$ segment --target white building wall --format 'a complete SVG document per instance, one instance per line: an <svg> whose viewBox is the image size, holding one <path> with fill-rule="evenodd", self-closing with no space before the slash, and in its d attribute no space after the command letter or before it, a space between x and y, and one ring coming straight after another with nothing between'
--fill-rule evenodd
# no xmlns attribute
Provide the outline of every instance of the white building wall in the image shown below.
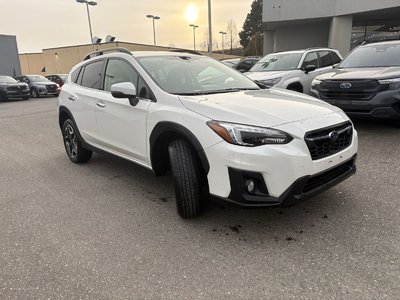
<svg viewBox="0 0 400 300"><path fill-rule="evenodd" d="M312 47L325 47L328 45L329 29L330 24L327 22L325 23L318 23L297 25L295 26L280 27L275 30L275 38L274 43L275 47L274 51L282 51L302 49Z"/></svg>
<svg viewBox="0 0 400 300"><path fill-rule="evenodd" d="M400 6L400 0L263 0L263 22L271 22L306 19L330 17L357 13Z"/></svg>

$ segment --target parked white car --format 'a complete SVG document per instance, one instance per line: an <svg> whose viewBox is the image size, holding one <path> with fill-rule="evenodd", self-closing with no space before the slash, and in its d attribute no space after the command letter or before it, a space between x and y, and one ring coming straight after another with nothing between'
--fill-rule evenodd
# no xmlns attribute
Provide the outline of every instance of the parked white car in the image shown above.
<svg viewBox="0 0 400 300"><path fill-rule="evenodd" d="M305 50L288 51L269 54L264 57L255 64L246 74L250 78L263 84L268 87L276 87L295 91L307 94L309 94L311 83L316 76L332 71L332 66L338 63L342 60L341 54L336 50L328 48L310 48Z"/></svg>
<svg viewBox="0 0 400 300"><path fill-rule="evenodd" d="M90 159L93 151L104 151L139 164L154 171L155 175L163 175L170 169L175 185L177 209L180 216L190 218L199 214L205 199L210 195L246 206L270 206L291 205L303 199L321 192L335 185L354 174L357 149L357 133L348 117L338 108L311 97L284 90L262 89L244 75L208 57L186 53L164 52L131 52L121 49L114 49L115 53L106 54L106 49L96 53L72 69L58 99L59 122L68 158L75 163L83 163Z"/></svg>

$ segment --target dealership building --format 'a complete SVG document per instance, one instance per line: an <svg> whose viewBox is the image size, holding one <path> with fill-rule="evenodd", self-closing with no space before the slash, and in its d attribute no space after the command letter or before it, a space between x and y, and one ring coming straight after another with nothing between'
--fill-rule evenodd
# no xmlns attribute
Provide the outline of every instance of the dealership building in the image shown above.
<svg viewBox="0 0 400 300"><path fill-rule="evenodd" d="M337 49L345 56L351 49L365 41L375 41L400 39L400 0L263 0L264 54L280 51L292 50L313 47L329 47Z"/></svg>

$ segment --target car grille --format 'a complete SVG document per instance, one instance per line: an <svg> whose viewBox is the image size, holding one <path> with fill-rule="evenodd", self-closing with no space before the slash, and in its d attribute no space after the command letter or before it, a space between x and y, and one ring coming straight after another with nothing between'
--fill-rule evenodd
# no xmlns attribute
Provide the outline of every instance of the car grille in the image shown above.
<svg viewBox="0 0 400 300"><path fill-rule="evenodd" d="M305 136L305 141L311 154L312 160L316 160L333 155L333 154L337 153L350 146L352 142L353 130L353 125L349 122L309 132Z"/></svg>
<svg viewBox="0 0 400 300"><path fill-rule="evenodd" d="M57 86L55 85L50 85L46 86L47 91L50 92L55 92L57 90Z"/></svg>
<svg viewBox="0 0 400 300"><path fill-rule="evenodd" d="M338 166L320 174L310 177L307 181L303 189L304 194L312 191L322 186L327 184L332 181L348 173L354 169L354 164L355 160L353 159L351 160Z"/></svg>
<svg viewBox="0 0 400 300"><path fill-rule="evenodd" d="M22 91L26 90L26 87L22 86L8 86L7 89L9 91Z"/></svg>
<svg viewBox="0 0 400 300"><path fill-rule="evenodd" d="M366 101L370 100L375 97L376 94L380 92L388 89L388 85L382 85L376 80L349 80L345 81L339 80L325 80L320 84L318 89L321 99L332 100L351 100ZM351 87L347 88L340 87L343 84L351 84Z"/></svg>

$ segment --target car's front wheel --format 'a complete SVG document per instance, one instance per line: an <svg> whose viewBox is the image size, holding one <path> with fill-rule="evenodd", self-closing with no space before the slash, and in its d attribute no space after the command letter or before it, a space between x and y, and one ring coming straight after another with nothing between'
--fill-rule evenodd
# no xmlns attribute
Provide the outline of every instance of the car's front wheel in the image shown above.
<svg viewBox="0 0 400 300"><path fill-rule="evenodd" d="M172 176L174 181L177 207L178 214L183 218L193 218L200 214L203 200L203 190L202 175L198 158L192 147L185 140L179 139L171 142L168 148Z"/></svg>
<svg viewBox="0 0 400 300"><path fill-rule="evenodd" d="M31 94L33 98L39 98L40 95L38 91L34 88L34 89L31 90Z"/></svg>
<svg viewBox="0 0 400 300"><path fill-rule="evenodd" d="M92 151L83 148L82 143L78 134L78 131L73 121L68 118L64 123L62 129L64 145L68 156L71 161L75 163L83 163L89 161L92 156Z"/></svg>

